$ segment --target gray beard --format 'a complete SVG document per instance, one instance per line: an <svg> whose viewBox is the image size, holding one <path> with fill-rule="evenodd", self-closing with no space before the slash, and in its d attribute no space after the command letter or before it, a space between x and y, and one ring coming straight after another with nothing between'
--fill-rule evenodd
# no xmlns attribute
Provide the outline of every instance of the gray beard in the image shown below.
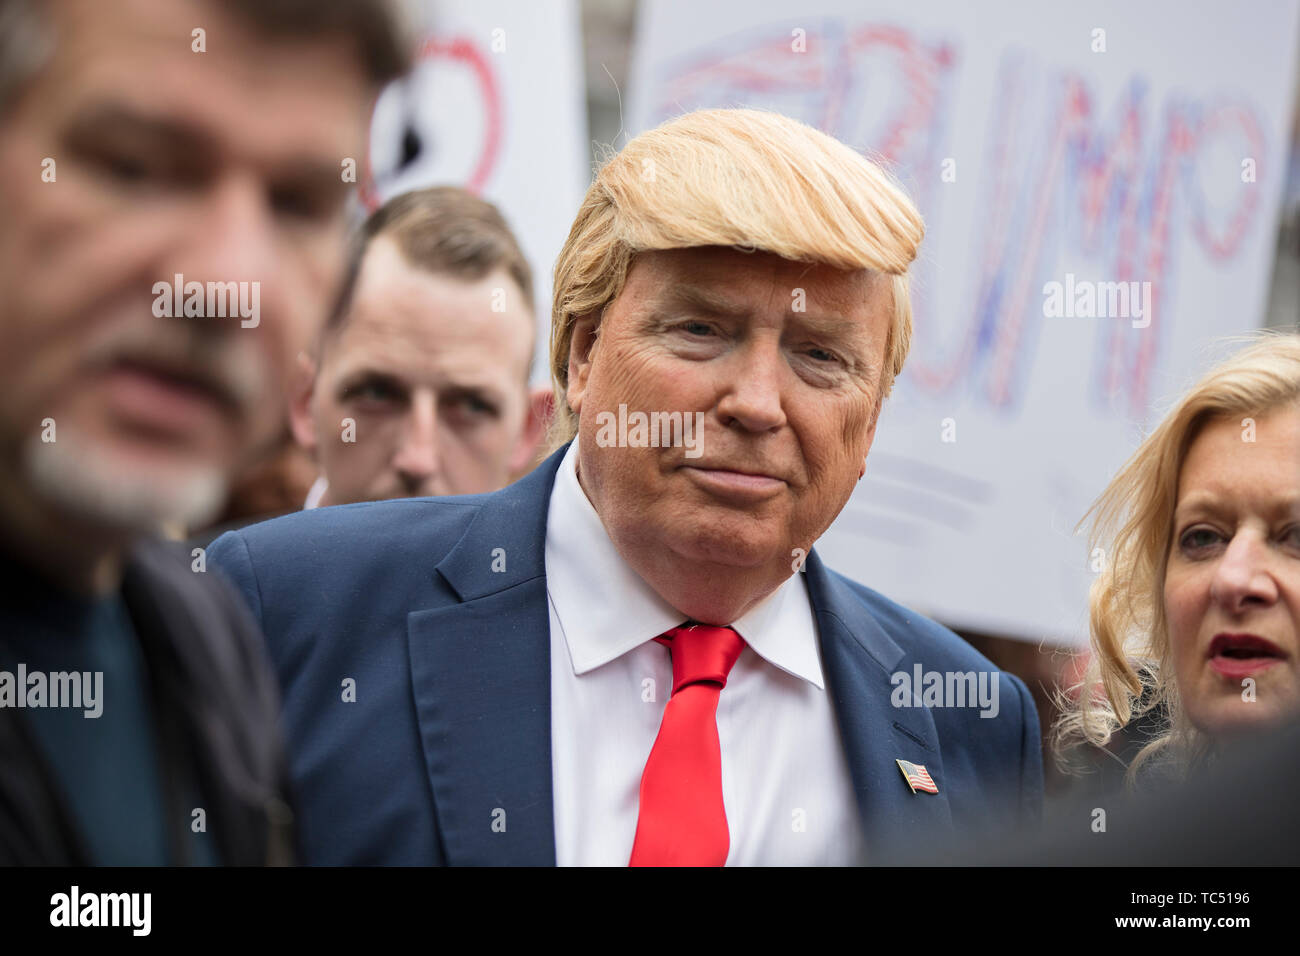
<svg viewBox="0 0 1300 956"><path fill-rule="evenodd" d="M187 531L202 526L217 516L228 494L228 478L219 468L196 467L161 470L121 462L109 447L60 428L56 441L46 443L36 434L23 447L22 466L26 478L36 493L58 507L100 525L129 531L152 532L169 523L180 523Z"/></svg>

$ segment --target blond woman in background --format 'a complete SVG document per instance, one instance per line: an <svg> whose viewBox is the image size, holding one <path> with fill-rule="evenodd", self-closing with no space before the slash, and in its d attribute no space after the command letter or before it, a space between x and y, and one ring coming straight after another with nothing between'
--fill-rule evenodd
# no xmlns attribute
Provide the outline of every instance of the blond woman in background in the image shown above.
<svg viewBox="0 0 1300 956"><path fill-rule="evenodd" d="M1267 333L1210 371L1181 399L1114 478L1083 520L1093 519L1090 548L1103 547L1107 560L1090 593L1091 661L1082 683L1071 689L1053 738L1063 763L1080 744L1106 745L1115 733L1143 717L1155 718L1158 730L1139 751L1127 770L1130 785L1151 770L1181 776L1231 745L1233 739L1294 719L1300 708L1300 335Z"/></svg>

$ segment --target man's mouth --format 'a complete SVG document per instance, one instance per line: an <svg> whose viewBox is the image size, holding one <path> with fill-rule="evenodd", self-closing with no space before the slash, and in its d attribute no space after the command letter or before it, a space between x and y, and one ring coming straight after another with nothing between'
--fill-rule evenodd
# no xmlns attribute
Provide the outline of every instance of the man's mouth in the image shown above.
<svg viewBox="0 0 1300 956"><path fill-rule="evenodd" d="M768 498L780 491L786 485L782 479L766 474L740 470L740 465L730 468L719 465L702 465L694 463L682 467L710 492L721 497L754 502Z"/></svg>
<svg viewBox="0 0 1300 956"><path fill-rule="evenodd" d="M202 368L135 358L123 358L113 363L106 371L106 383L110 402L116 411L132 424L144 430L162 433L183 432L209 424L215 415L230 421L239 420L242 410L232 391L215 376Z"/></svg>
<svg viewBox="0 0 1300 956"><path fill-rule="evenodd" d="M726 474L731 474L756 478L772 481L784 482L780 477L760 467L752 467L742 464L711 460L688 460L682 462L682 467L687 467Z"/></svg>
<svg viewBox="0 0 1300 956"><path fill-rule="evenodd" d="M1215 670L1226 677L1241 678L1273 666L1285 660L1286 654L1274 643L1257 635L1240 633L1219 633L1211 642L1207 656Z"/></svg>

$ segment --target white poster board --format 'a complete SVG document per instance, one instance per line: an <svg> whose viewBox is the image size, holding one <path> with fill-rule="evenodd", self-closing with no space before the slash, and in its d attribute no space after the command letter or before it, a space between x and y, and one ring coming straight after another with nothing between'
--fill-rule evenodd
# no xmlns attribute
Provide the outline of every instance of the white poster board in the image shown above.
<svg viewBox="0 0 1300 956"><path fill-rule="evenodd" d="M391 85L378 102L372 125L371 164L375 177L361 190L369 206L411 189L435 185L460 185L495 203L506 217L533 269L539 335L533 380L546 382L552 268L589 182L585 90L582 66L580 20L577 0L548 0L544 3L521 3L516 0L424 0L409 4L423 32L416 67L407 81ZM406 128L412 129L420 147L417 158L398 173Z"/></svg>
<svg viewBox="0 0 1300 956"><path fill-rule="evenodd" d="M929 230L913 278L916 329L910 359L885 409L863 482L818 549L833 568L950 625L1066 644L1084 640L1091 555L1073 527L1162 410L1212 359L1210 340L1258 327L1264 312L1285 171L1300 12L1295 0L1261 0L1243 7L1214 0L1062 3L861 0L642 0L627 126L633 134L690 109L721 106L761 106L798 118L885 160L919 204ZM1152 294L1145 316L1112 287L1096 286L1091 318L1067 306L1055 316L1047 290L1054 281L1061 298L1087 312L1086 284L1123 281Z"/></svg>

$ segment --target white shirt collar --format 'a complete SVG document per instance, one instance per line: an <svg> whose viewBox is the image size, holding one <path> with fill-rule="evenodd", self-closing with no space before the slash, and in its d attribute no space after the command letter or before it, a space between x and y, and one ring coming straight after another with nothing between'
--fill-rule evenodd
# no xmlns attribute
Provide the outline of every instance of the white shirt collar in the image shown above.
<svg viewBox="0 0 1300 956"><path fill-rule="evenodd" d="M548 596L560 622L575 675L598 668L685 621L686 616L667 603L621 557L577 479L577 442L575 437L560 465L550 498L545 548L545 561ZM801 574L794 574L731 625L757 654L777 667L824 690L824 682L811 607Z"/></svg>
<svg viewBox="0 0 1300 956"><path fill-rule="evenodd" d="M323 474L315 480L307 495L303 505L303 510L310 510L320 506L320 502L328 488L328 483Z"/></svg>

